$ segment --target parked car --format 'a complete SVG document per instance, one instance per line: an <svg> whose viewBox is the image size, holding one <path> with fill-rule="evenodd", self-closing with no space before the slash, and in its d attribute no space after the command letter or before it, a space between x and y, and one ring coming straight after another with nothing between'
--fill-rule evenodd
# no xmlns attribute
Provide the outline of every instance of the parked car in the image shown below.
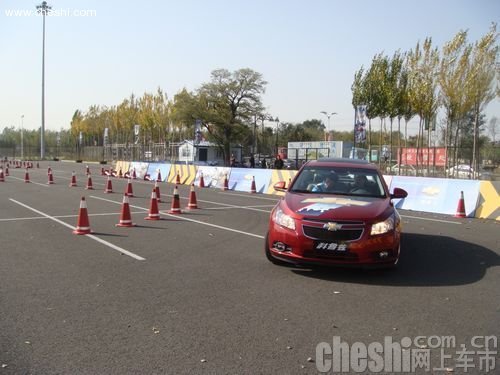
<svg viewBox="0 0 500 375"><path fill-rule="evenodd" d="M288 187L284 180L273 185L275 190L285 192L284 198L280 200L271 212L265 243L265 256L274 263L365 266L392 267L396 265L399 259L400 251L401 223L400 217L393 204L391 199L407 197L407 192L399 187L390 193L377 166L366 161L354 159L322 159L307 162Z"/></svg>
<svg viewBox="0 0 500 375"><path fill-rule="evenodd" d="M481 177L481 173L475 171L470 165L464 164L461 164L454 166L447 169L446 174L449 177L465 179L478 179Z"/></svg>
<svg viewBox="0 0 500 375"><path fill-rule="evenodd" d="M410 165L400 164L396 164L394 165L386 168L386 172L393 175L395 175L416 176L417 172L414 166Z"/></svg>

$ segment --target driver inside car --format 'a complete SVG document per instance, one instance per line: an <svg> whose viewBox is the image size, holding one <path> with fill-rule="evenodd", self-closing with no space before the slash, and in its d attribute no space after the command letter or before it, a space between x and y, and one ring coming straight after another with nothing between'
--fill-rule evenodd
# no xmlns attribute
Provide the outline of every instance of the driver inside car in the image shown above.
<svg viewBox="0 0 500 375"><path fill-rule="evenodd" d="M337 175L333 173L329 173L325 178L324 181L316 185L312 188L312 192L330 192L342 190L339 185L338 179L339 180Z"/></svg>

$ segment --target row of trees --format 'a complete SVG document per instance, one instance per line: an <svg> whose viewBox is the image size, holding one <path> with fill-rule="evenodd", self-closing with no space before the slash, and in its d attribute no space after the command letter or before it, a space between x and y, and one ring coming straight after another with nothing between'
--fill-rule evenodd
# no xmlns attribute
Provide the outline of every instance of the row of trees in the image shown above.
<svg viewBox="0 0 500 375"><path fill-rule="evenodd" d="M498 36L496 23L492 25L488 33L475 43L467 42L467 31L461 31L440 50L432 45L432 38L427 38L422 44L418 43L415 48L407 52L396 51L391 58L381 53L376 55L367 69L363 67L355 73L352 88L352 106L366 105L368 122L368 148L372 143L371 119L380 118L380 135L389 134L389 144L393 144L393 122L397 119L398 134L401 129L401 119L405 120L405 140L407 132L407 124L413 117L418 116L419 122L417 147L430 146L431 132L435 127L438 111L443 108L445 115L445 124L439 129L440 143L455 150L454 159L458 157L457 151L465 140L472 139L472 163L477 166L481 125L485 123L481 116L488 103L494 98L499 96L498 76L500 72L497 63L499 49L497 43ZM390 133L385 132L387 118L390 124ZM380 138L379 144L387 143L386 139Z"/></svg>
<svg viewBox="0 0 500 375"><path fill-rule="evenodd" d="M446 118L439 128L440 143L458 150L471 140L472 158L475 164L481 142L480 129L486 121L481 116L485 107L499 92L499 88L494 86L495 78L499 71L495 65L498 54L496 23L477 43L468 43L466 31L461 31L439 51L429 38L408 52L396 51L392 57L377 53L368 69L363 67L355 73L352 88L352 106L366 105L368 122L366 149L376 144L404 145L422 147L430 145L431 130L436 126L437 113L442 108ZM155 93L145 93L142 97L131 96L111 107L94 105L84 112L77 110L72 117L70 131L47 132L46 143L63 147L67 145L91 145L176 142L186 139L194 139L198 126L204 138L218 145L225 159L229 159L231 144L241 144L250 152L272 153L280 146L286 146L288 141L312 141L324 139L325 127L321 120L311 119L299 124L283 123L266 112L262 99L267 84L261 74L250 69L242 69L231 72L225 69L212 71L210 80L194 91L182 90L170 99L160 87ZM413 139L407 135L407 124L414 116L419 118L418 135ZM9 127L4 133L0 142L13 143L15 130ZM351 141L353 137L351 132L334 132L333 139ZM372 128L371 120L380 118L380 127L377 131ZM404 133L401 132L401 122L405 120ZM397 118L397 131L392 127ZM389 120L390 130L385 126Z"/></svg>
<svg viewBox="0 0 500 375"><path fill-rule="evenodd" d="M276 134L276 127L262 126L261 122L255 124L256 136L255 143L248 144L247 153L253 150L267 154L274 152L276 145L285 145L289 142L296 141L318 141L324 136L325 127L320 120L312 119L299 124L279 123L279 132ZM21 148L21 132L19 128L9 127L4 129L0 135L0 155L11 155L19 158L22 153L25 158L37 158L40 153L40 129L34 130L23 130L23 152ZM73 135L69 129L61 129L60 131L46 130L45 135L47 155L54 157L79 158L79 151L89 150L88 146L95 145L100 134L93 136L85 136L82 141L83 149L79 148L80 142L78 135ZM482 157L486 159L500 161L500 148L495 141L498 137L498 119L494 117L487 122L488 136L482 135L479 139ZM417 135L406 138L399 132L393 131L392 136L377 129L372 129L371 134L373 139L381 139L392 138L395 144L404 144L410 147L416 147L418 139ZM191 129L179 128L179 131L175 131L171 134L165 133L167 144L171 141L175 143L180 140L192 138ZM473 139L471 135L462 140L459 157L467 158L470 154L473 146ZM352 142L352 131L331 131L333 139L341 141ZM94 149L89 156L98 157L107 155ZM484 121L483 115L480 120L481 125Z"/></svg>

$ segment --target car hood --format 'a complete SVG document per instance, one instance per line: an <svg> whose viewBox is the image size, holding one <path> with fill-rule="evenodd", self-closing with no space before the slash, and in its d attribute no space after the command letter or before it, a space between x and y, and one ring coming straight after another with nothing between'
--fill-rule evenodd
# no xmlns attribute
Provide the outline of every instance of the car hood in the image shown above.
<svg viewBox="0 0 500 375"><path fill-rule="evenodd" d="M389 198L377 198L324 194L326 195L316 194L287 193L284 199L284 202L289 210L293 212L293 216L300 218L312 218L322 220L344 220L367 221L376 220L381 218L385 218L389 211L394 209L392 204Z"/></svg>

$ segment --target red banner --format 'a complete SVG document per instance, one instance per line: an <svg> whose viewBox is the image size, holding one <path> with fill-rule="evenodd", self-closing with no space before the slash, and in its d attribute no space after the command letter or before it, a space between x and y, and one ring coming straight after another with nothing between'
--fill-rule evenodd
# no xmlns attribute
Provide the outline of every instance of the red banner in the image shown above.
<svg viewBox="0 0 500 375"><path fill-rule="evenodd" d="M425 165L438 166L442 167L445 166L446 160L446 149L443 147L433 147L429 148L422 148L418 149L418 159L417 156L417 148L402 148L400 152L398 152L398 163L404 165Z"/></svg>

